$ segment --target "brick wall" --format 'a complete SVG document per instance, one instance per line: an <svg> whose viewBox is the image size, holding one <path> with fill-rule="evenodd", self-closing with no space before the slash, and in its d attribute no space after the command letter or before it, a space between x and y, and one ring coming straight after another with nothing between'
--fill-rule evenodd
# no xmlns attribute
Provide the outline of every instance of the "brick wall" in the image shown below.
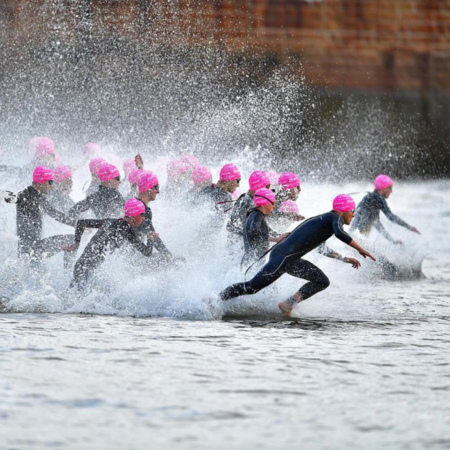
<svg viewBox="0 0 450 450"><path fill-rule="evenodd" d="M60 20L69 10L72 14L65 23L67 36L75 36L81 31L77 21L87 17L94 29L101 32L127 35L131 38L146 36L150 39L166 39L169 32L183 43L206 45L213 40L232 52L252 54L252 50L275 55L278 61L294 56L301 60L306 77L313 84L333 90L355 90L392 93L405 92L431 92L450 94L450 0L171 0L80 0L76 2L69 0L4 0L0 4L0 24L6 24L1 33L2 39L10 39L12 33L29 41L43 38L52 20Z"/></svg>

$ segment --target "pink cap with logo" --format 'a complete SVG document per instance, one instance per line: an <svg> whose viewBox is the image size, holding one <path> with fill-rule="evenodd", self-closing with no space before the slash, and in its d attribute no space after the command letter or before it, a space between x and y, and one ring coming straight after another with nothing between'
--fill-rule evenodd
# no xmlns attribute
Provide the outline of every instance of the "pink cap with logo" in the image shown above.
<svg viewBox="0 0 450 450"><path fill-rule="evenodd" d="M266 175L269 177L271 186L278 186L279 183L278 179L279 180L280 175L278 172L271 170L266 172Z"/></svg>
<svg viewBox="0 0 450 450"><path fill-rule="evenodd" d="M124 212L125 210L125 216L130 217L134 217L139 215L145 213L145 207L143 202L135 198L132 198L125 203Z"/></svg>
<svg viewBox="0 0 450 450"><path fill-rule="evenodd" d="M120 173L117 167L111 164L105 163L104 164L100 166L98 172L98 176L99 180L103 182L112 180L113 179L117 177L120 177Z"/></svg>
<svg viewBox="0 0 450 450"><path fill-rule="evenodd" d="M212 174L211 170L207 167L205 166L197 165L194 169L192 173L192 179L195 185L196 184L203 183L209 180L213 181L212 180Z"/></svg>
<svg viewBox="0 0 450 450"><path fill-rule="evenodd" d="M280 211L287 214L299 214L299 210L298 206L296 202L292 200L287 200L283 202L282 203L280 207Z"/></svg>
<svg viewBox="0 0 450 450"><path fill-rule="evenodd" d="M39 137L41 138L36 138L35 143L36 141L35 150L36 157L44 157L49 155L53 155L55 152L55 147L54 143L52 139L48 137Z"/></svg>
<svg viewBox="0 0 450 450"><path fill-rule="evenodd" d="M336 196L333 201L333 209L334 211L343 212L354 210L356 206L355 202L351 196L345 194L341 194L337 196Z"/></svg>
<svg viewBox="0 0 450 450"><path fill-rule="evenodd" d="M270 180L266 173L262 171L255 171L250 175L249 180L249 184L250 190L257 190L261 188L263 188L270 184Z"/></svg>
<svg viewBox="0 0 450 450"><path fill-rule="evenodd" d="M287 190L296 188L300 186L300 182L299 178L296 174L289 172L285 172L280 175L278 182L281 187L283 190Z"/></svg>
<svg viewBox="0 0 450 450"><path fill-rule="evenodd" d="M45 183L51 180L54 180L54 175L53 171L49 168L45 166L39 166L34 169L33 174L33 182L36 183Z"/></svg>
<svg viewBox="0 0 450 450"><path fill-rule="evenodd" d="M229 181L234 181L240 179L241 179L241 174L237 166L231 163L225 165L221 168L219 177L220 181L228 182Z"/></svg>
<svg viewBox="0 0 450 450"><path fill-rule="evenodd" d="M269 189L265 188L261 188L256 191L254 195L254 203L256 207L275 203L275 193Z"/></svg>
<svg viewBox="0 0 450 450"><path fill-rule="evenodd" d="M382 174L380 174L375 178L374 183L375 189L380 190L386 189L391 186L393 185L393 181L389 176Z"/></svg>
<svg viewBox="0 0 450 450"><path fill-rule="evenodd" d="M136 184L142 172L142 170L137 168L136 169L132 169L128 175L128 180L130 184Z"/></svg>
<svg viewBox="0 0 450 450"><path fill-rule="evenodd" d="M72 174L70 168L64 165L59 165L54 171L54 182L59 183L72 178Z"/></svg>
<svg viewBox="0 0 450 450"><path fill-rule="evenodd" d="M190 165L183 161L179 160L171 160L167 165L167 173L169 177L175 177L183 174L189 171L191 167L190 166Z"/></svg>
<svg viewBox="0 0 450 450"><path fill-rule="evenodd" d="M181 161L187 164L192 168L193 168L199 165L199 161L197 157L194 155L190 154L188 155L184 155L181 159Z"/></svg>
<svg viewBox="0 0 450 450"><path fill-rule="evenodd" d="M83 155L87 158L92 158L100 154L100 147L97 143L89 142L83 147L82 151Z"/></svg>
<svg viewBox="0 0 450 450"><path fill-rule="evenodd" d="M157 178L156 174L150 171L141 171L141 173L139 177L137 182L139 191L141 193L154 188L155 186L159 184L158 178Z"/></svg>
<svg viewBox="0 0 450 450"><path fill-rule="evenodd" d="M98 171L101 165L105 164L106 162L103 158L97 157L99 158L94 158L90 161L89 166L90 171L92 175L98 175Z"/></svg>

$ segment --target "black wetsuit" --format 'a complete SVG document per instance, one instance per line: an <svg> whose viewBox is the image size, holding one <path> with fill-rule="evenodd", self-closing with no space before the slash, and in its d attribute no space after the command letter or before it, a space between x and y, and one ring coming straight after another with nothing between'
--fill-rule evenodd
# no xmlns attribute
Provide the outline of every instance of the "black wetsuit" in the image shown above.
<svg viewBox="0 0 450 450"><path fill-rule="evenodd" d="M62 246L73 242L73 235L61 235L53 236L42 239L42 220L44 212L58 221L67 225L74 226L76 222L51 206L46 199L44 194L39 193L34 187L30 186L19 193L17 197L16 208L17 213L16 217L18 241L18 249L19 255L28 255L37 260L52 256L60 251Z"/></svg>
<svg viewBox="0 0 450 450"><path fill-rule="evenodd" d="M225 289L220 295L223 300L227 300L242 295L254 294L276 281L280 276L286 273L296 277L305 279L309 281L299 289L302 298L306 299L325 289L329 286L329 279L320 269L310 262L302 259L305 254L325 243L327 239L334 235L346 244L350 243L353 239L342 229L342 218L332 211L307 220L296 228L290 235L271 250L269 260L253 279L247 282L235 284ZM330 256L330 251L321 251L326 255Z"/></svg>
<svg viewBox="0 0 450 450"><path fill-rule="evenodd" d="M112 217L119 217L123 215L123 209L125 202L124 198L117 189L104 187L105 186L100 185L97 191L90 195L70 209L68 213L70 217L78 218L81 213L91 209L98 219L102 219Z"/></svg>
<svg viewBox="0 0 450 450"><path fill-rule="evenodd" d="M253 208L248 212L243 231L243 236L245 252L242 261L241 265L248 265L258 260L268 251L270 245L269 236L276 236L276 234L268 225L266 219L266 215L257 209Z"/></svg>
<svg viewBox="0 0 450 450"><path fill-rule="evenodd" d="M75 202L72 199L69 194L61 190L58 190L54 188L47 194L47 199L50 204L56 209L64 213L64 214L68 214L70 209L75 206Z"/></svg>
<svg viewBox="0 0 450 450"><path fill-rule="evenodd" d="M148 236L148 234L156 231L153 225L152 220L152 211L150 207L146 205L143 201L145 208L145 216L144 214L145 219L140 227L135 228L136 234L142 238ZM167 248L159 236L153 243L153 247L159 251L163 256L168 257L172 256L170 251Z"/></svg>
<svg viewBox="0 0 450 450"><path fill-rule="evenodd" d="M91 182L86 192L86 197L88 197L93 194L97 192L99 188L100 184L99 183L101 182L95 182L91 180Z"/></svg>
<svg viewBox="0 0 450 450"><path fill-rule="evenodd" d="M355 216L351 224L350 231L358 230L362 234L368 236L374 226L383 236L391 242L395 242L395 240L391 237L382 224L380 220L380 210L384 213L388 219L396 224L411 230L413 228L399 217L392 213L387 204L386 199L376 192L370 192L361 201L357 207L355 212Z"/></svg>
<svg viewBox="0 0 450 450"><path fill-rule="evenodd" d="M204 201L208 201L213 204L214 211L213 216L211 220L211 225L218 228L222 226L226 216L226 213L232 209L233 205L232 195L219 186L213 185L202 189L199 194L199 195Z"/></svg>
<svg viewBox="0 0 450 450"><path fill-rule="evenodd" d="M88 244L83 253L75 264L73 285L75 283L79 286L86 282L95 270L104 262L107 252L112 252L119 248L126 242L130 243L141 253L145 256L150 256L152 253L152 241L149 241L146 245L139 239L131 226L123 219L115 219L93 220L78 220L75 235L76 242L80 242L81 237L85 228L100 228Z"/></svg>
<svg viewBox="0 0 450 450"><path fill-rule="evenodd" d="M244 232L244 225L247 219L248 213L254 206L253 196L252 196L247 193L241 195L235 203L231 212L230 218L227 224L226 229L231 233L238 236L242 236Z"/></svg>

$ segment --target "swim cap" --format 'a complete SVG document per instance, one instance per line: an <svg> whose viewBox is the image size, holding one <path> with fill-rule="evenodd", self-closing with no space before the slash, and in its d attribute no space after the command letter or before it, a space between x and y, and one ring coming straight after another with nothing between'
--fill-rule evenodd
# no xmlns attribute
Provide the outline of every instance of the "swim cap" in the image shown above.
<svg viewBox="0 0 450 450"><path fill-rule="evenodd" d="M190 170L190 166L185 162L181 160L173 160L168 163L166 167L167 169L167 173L169 177L175 177L183 174L189 171Z"/></svg>
<svg viewBox="0 0 450 450"><path fill-rule="evenodd" d="M393 181L389 176L382 174L380 174L375 178L374 183L375 189L381 190L386 189L391 186L393 185Z"/></svg>
<svg viewBox="0 0 450 450"><path fill-rule="evenodd" d="M341 194L334 198L333 203L333 209L334 211L345 212L349 211L354 210L356 206L355 202L351 196L345 194Z"/></svg>
<svg viewBox="0 0 450 450"><path fill-rule="evenodd" d="M130 217L134 217L139 215L145 213L145 207L143 202L135 198L132 198L126 202L124 207L125 215L125 216Z"/></svg>
<svg viewBox="0 0 450 450"><path fill-rule="evenodd" d="M41 137L35 139L36 144L35 147L35 151L36 157L43 157L54 154L55 152L54 148L56 148L52 139L47 137Z"/></svg>
<svg viewBox="0 0 450 450"><path fill-rule="evenodd" d="M256 207L275 203L275 193L274 193L269 189L265 188L261 188L256 191L254 195L254 203Z"/></svg>
<svg viewBox="0 0 450 450"><path fill-rule="evenodd" d="M262 171L255 171L250 175L249 180L249 184L250 190L257 190L265 187L270 184L270 180L266 173Z"/></svg>
<svg viewBox="0 0 450 450"><path fill-rule="evenodd" d="M267 171L266 174L269 177L270 183L272 187L280 185L279 184L279 179L280 175L278 172L271 170L272 171Z"/></svg>
<svg viewBox="0 0 450 450"><path fill-rule="evenodd" d="M300 181L297 175L293 173L289 172L285 172L280 175L278 182L282 189L285 190L292 189L296 188L300 186Z"/></svg>
<svg viewBox="0 0 450 450"><path fill-rule="evenodd" d="M209 180L212 180L212 174L211 170L207 167L205 166L197 165L194 169L192 173L192 179L195 185L196 184L197 184L205 182Z"/></svg>
<svg viewBox="0 0 450 450"><path fill-rule="evenodd" d="M46 182L54 179L54 175L52 170L50 168L43 166L39 166L34 169L33 174L33 182L36 183L46 183Z"/></svg>
<svg viewBox="0 0 450 450"><path fill-rule="evenodd" d="M241 179L241 174L237 166L231 163L225 165L221 168L219 177L220 181L228 182L229 181L234 181L240 179Z"/></svg>
<svg viewBox="0 0 450 450"><path fill-rule="evenodd" d="M91 158L99 154L100 152L100 148L98 144L92 142L88 142L83 148L82 151L83 155L87 158Z"/></svg>
<svg viewBox="0 0 450 450"><path fill-rule="evenodd" d="M299 210L298 206L296 202L291 200L287 200L283 202L282 203L279 210L284 213L289 214L299 214Z"/></svg>
<svg viewBox="0 0 450 450"><path fill-rule="evenodd" d="M137 181L139 192L140 193L141 193L154 188L155 186L159 184L156 174L150 171L141 171L140 175Z"/></svg>
<svg viewBox="0 0 450 450"><path fill-rule="evenodd" d="M62 165L61 163L62 159L60 155L55 153L54 156L54 165L57 166Z"/></svg>
<svg viewBox="0 0 450 450"><path fill-rule="evenodd" d="M138 181L140 174L141 176L142 170L137 168L132 170L131 171L128 175L128 180L130 184L134 184Z"/></svg>
<svg viewBox="0 0 450 450"><path fill-rule="evenodd" d="M54 171L54 182L59 183L72 178L72 174L70 168L64 165L59 165Z"/></svg>
<svg viewBox="0 0 450 450"><path fill-rule="evenodd" d="M98 175L98 171L101 165L105 164L107 162L102 158L101 158L97 157L99 158L94 158L90 161L89 166L89 167L91 174L96 175Z"/></svg>
<svg viewBox="0 0 450 450"><path fill-rule="evenodd" d="M197 157L194 155L190 154L188 155L184 155L181 159L181 161L187 164L192 168L193 168L199 165L199 161Z"/></svg>
<svg viewBox="0 0 450 450"><path fill-rule="evenodd" d="M98 172L98 176L99 180L103 182L112 180L113 179L117 177L121 177L119 171L116 166L112 165L113 164L104 163L104 164L100 166Z"/></svg>
<svg viewBox="0 0 450 450"><path fill-rule="evenodd" d="M125 160L123 163L123 169L126 177L128 178L128 177L132 170L137 169L137 166L134 158L132 158Z"/></svg>

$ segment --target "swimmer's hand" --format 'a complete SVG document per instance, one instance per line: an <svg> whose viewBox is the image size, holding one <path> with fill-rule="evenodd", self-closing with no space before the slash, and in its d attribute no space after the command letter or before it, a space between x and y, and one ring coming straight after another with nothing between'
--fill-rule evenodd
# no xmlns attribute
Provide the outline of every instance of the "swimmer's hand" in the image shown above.
<svg viewBox="0 0 450 450"><path fill-rule="evenodd" d="M286 232L282 234L274 238L273 237L273 242L277 242L278 243L282 241L288 236L289 236L290 232Z"/></svg>
<svg viewBox="0 0 450 450"><path fill-rule="evenodd" d="M6 191L0 191L1 198L3 198L4 199L6 203L16 203L17 199L16 195L13 192L5 190Z"/></svg>
<svg viewBox="0 0 450 450"><path fill-rule="evenodd" d="M76 242L70 245L66 245L62 247L62 250L66 252L72 252L76 251L79 247L80 243L78 242Z"/></svg>
<svg viewBox="0 0 450 450"><path fill-rule="evenodd" d="M148 233L148 239L152 240L153 241L157 240L159 236L159 233L155 232L150 232L152 233Z"/></svg>
<svg viewBox="0 0 450 450"><path fill-rule="evenodd" d="M420 235L421 234L419 230L415 227L411 227L410 230L411 231L416 233Z"/></svg>
<svg viewBox="0 0 450 450"><path fill-rule="evenodd" d="M135 162L138 169L142 170L144 168L144 164L142 156L139 154L138 153L135 157Z"/></svg>
<svg viewBox="0 0 450 450"><path fill-rule="evenodd" d="M344 262L347 263L351 264L353 268L358 269L361 265L361 264L358 260L354 258L344 257Z"/></svg>
<svg viewBox="0 0 450 450"><path fill-rule="evenodd" d="M305 217L299 214L296 214L294 217L294 218L296 221L300 221L305 220Z"/></svg>
<svg viewBox="0 0 450 450"><path fill-rule="evenodd" d="M360 255L364 257L364 258L368 257L372 259L373 261L377 261L376 260L369 252L364 249L361 248L361 250L359 250Z"/></svg>

